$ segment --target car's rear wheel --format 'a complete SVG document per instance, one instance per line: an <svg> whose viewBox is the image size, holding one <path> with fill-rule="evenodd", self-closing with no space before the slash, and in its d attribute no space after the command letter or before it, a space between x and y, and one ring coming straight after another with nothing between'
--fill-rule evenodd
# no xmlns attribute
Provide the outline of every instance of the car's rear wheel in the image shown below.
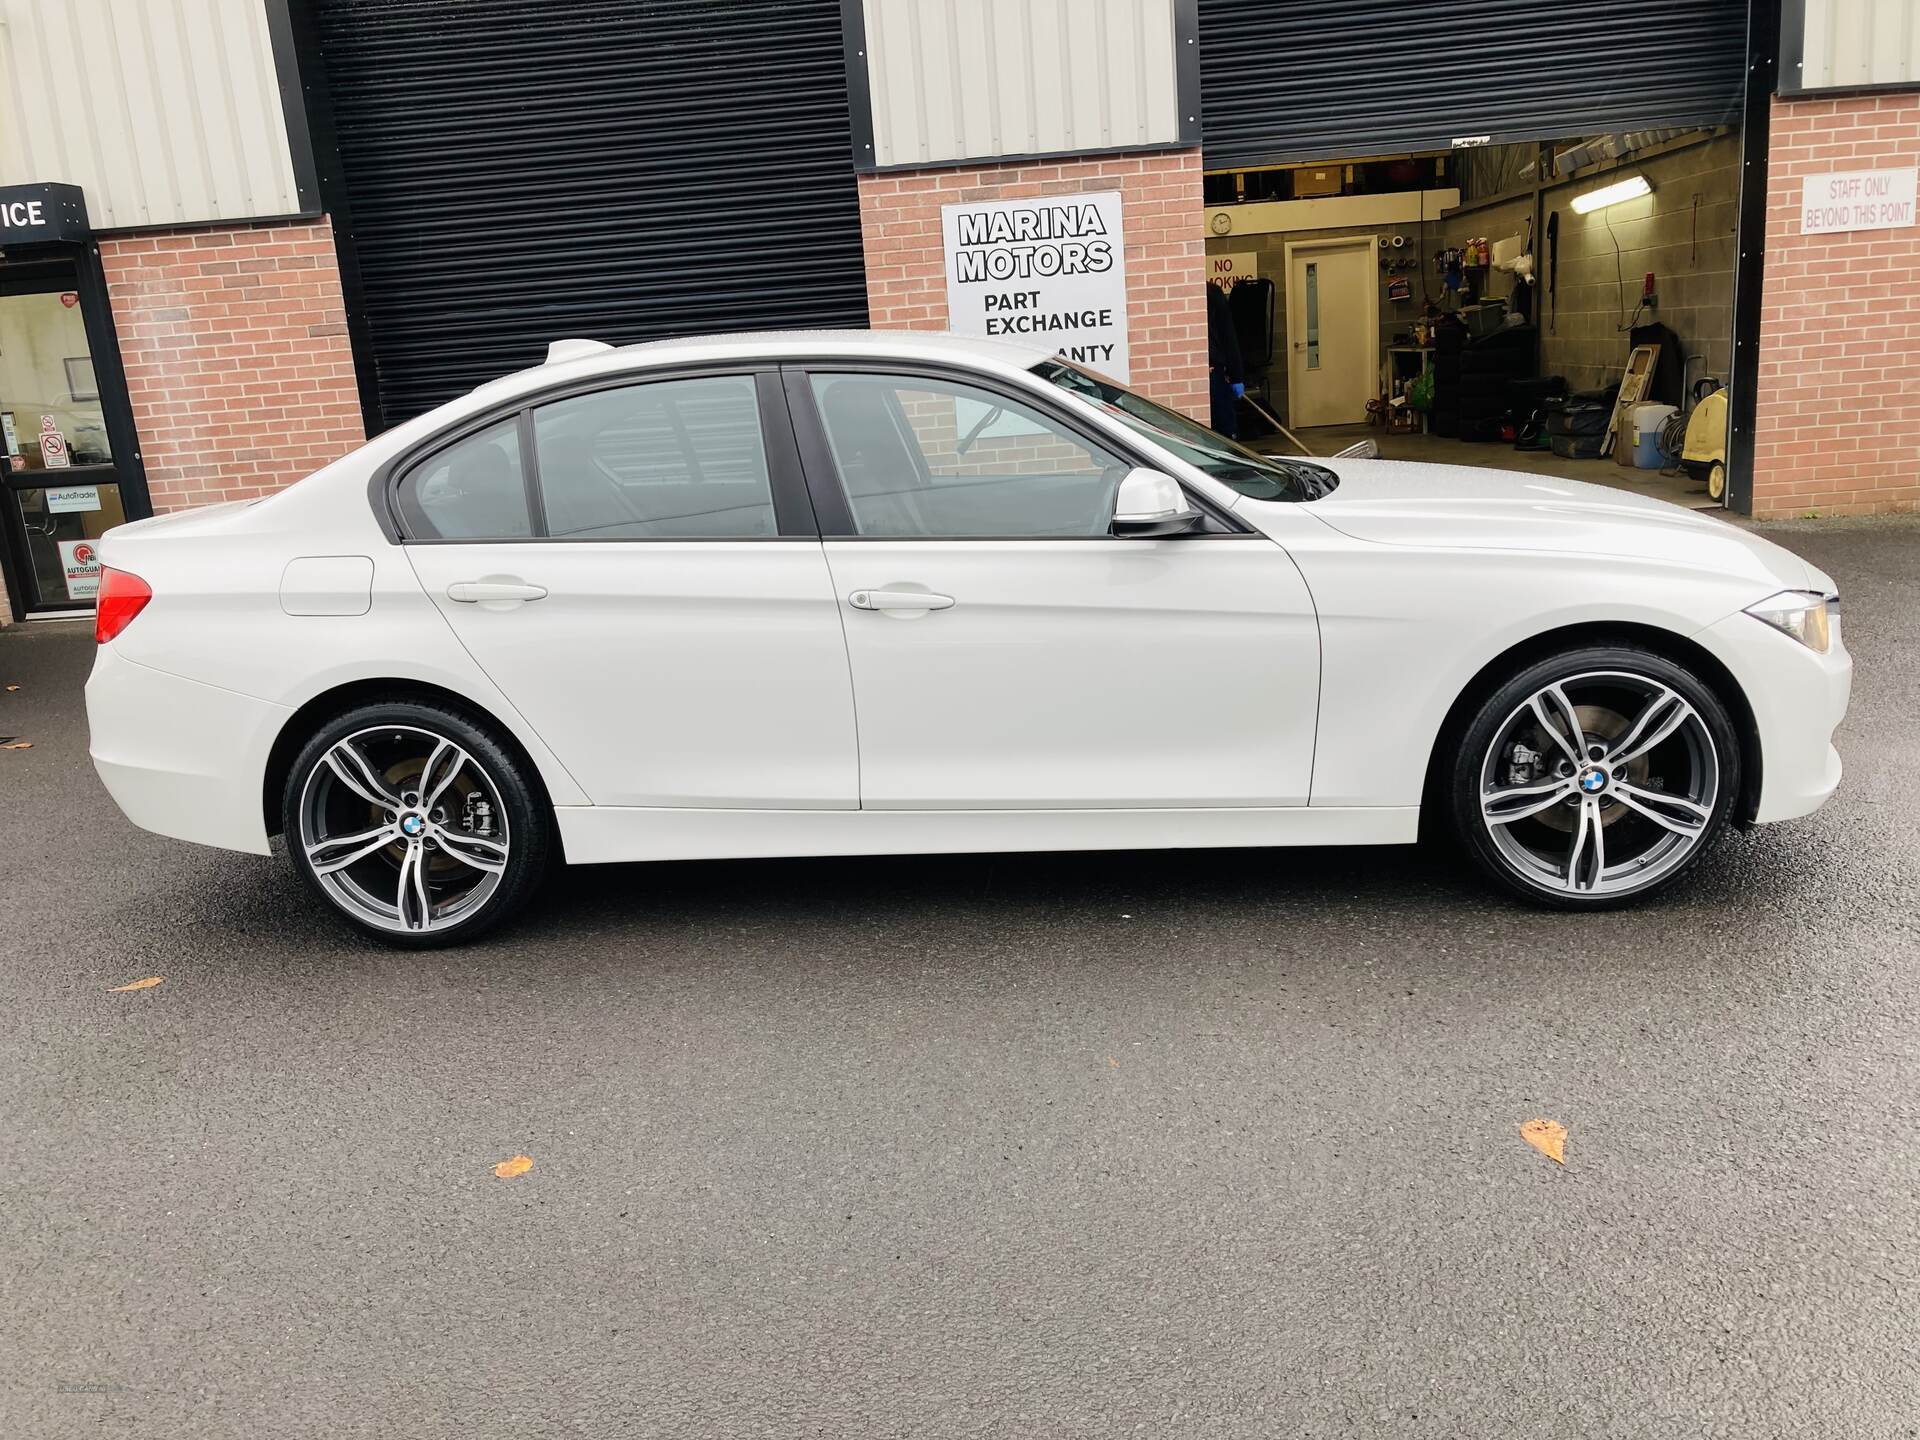
<svg viewBox="0 0 1920 1440"><path fill-rule="evenodd" d="M1524 667L1486 698L1464 728L1451 776L1453 826L1470 855L1497 883L1526 898L1562 908L1601 908L1666 887L1697 862L1723 828L1739 788L1740 748L1728 711L1713 690L1683 665L1635 645L1581 648Z"/></svg>
<svg viewBox="0 0 1920 1440"><path fill-rule="evenodd" d="M465 942L495 927L525 903L547 868L554 824L518 759L477 721L449 708L409 700L362 705L327 722L307 743L291 767L283 795L283 828L295 870L357 930L393 945L424 948Z"/></svg>

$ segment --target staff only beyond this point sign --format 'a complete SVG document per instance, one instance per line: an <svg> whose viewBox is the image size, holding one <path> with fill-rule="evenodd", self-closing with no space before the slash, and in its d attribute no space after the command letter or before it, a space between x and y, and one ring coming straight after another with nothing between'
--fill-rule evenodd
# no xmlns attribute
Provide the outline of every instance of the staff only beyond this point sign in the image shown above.
<svg viewBox="0 0 1920 1440"><path fill-rule="evenodd" d="M1801 233L1808 234L1903 228L1916 224L1916 168L1832 173L1804 176Z"/></svg>
<svg viewBox="0 0 1920 1440"><path fill-rule="evenodd" d="M1121 194L1117 190L1070 195L944 205L942 215L950 329L956 334L1025 342L1078 361L1123 383L1130 379Z"/></svg>

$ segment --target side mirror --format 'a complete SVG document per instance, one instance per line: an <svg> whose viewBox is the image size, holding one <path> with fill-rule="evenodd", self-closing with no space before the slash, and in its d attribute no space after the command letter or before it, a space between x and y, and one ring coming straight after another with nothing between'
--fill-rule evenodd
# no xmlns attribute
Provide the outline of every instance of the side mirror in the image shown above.
<svg viewBox="0 0 1920 1440"><path fill-rule="evenodd" d="M1119 483L1110 532L1117 537L1138 538L1167 537L1191 532L1199 527L1202 517L1189 503L1178 482L1164 473L1144 468L1137 468L1130 471Z"/></svg>

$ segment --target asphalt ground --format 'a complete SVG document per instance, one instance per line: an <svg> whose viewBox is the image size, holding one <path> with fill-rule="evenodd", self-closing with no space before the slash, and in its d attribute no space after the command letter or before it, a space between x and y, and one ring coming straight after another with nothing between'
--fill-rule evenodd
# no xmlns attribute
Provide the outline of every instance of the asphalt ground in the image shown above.
<svg viewBox="0 0 1920 1440"><path fill-rule="evenodd" d="M0 636L1 731L33 746L0 753L0 1435L25 1437L574 1436L1920 1436L1920 660L1920 523L1887 521L1769 527L1840 580L1857 675L1842 793L1812 819L1732 836L1671 896L1629 912L1576 918L1511 907L1436 853L1320 850L680 864L570 871L510 933L459 952L407 955L357 943L300 889L285 861L224 854L147 836L122 820L87 767L81 693L91 638L72 626L17 626ZM1520 1139L1536 1117L1568 1127L1564 1167ZM534 1168L503 1180L493 1166L519 1154Z"/></svg>

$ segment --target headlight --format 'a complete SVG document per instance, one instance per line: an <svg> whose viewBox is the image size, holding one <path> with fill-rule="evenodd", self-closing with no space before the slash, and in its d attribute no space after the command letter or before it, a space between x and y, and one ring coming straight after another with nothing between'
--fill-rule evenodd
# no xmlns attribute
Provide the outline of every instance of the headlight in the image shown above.
<svg viewBox="0 0 1920 1440"><path fill-rule="evenodd" d="M1837 643L1839 627L1839 596L1805 591L1783 591L1748 608L1746 613L1782 631L1818 653L1825 654Z"/></svg>

